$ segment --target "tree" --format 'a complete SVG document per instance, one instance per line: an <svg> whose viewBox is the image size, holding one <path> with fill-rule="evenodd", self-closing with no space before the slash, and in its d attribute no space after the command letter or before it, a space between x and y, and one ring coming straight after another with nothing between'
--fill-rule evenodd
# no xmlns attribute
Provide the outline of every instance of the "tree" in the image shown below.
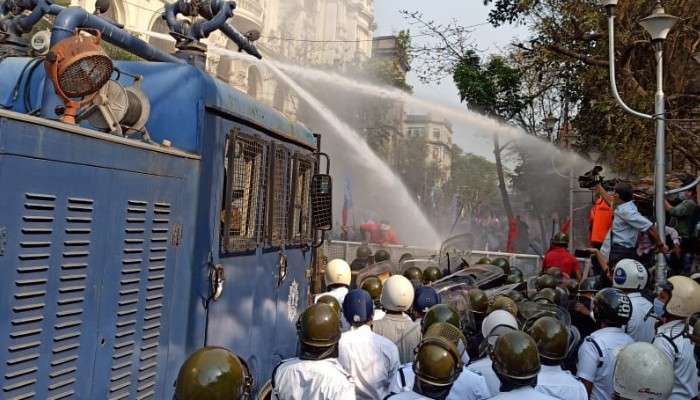
<svg viewBox="0 0 700 400"><path fill-rule="evenodd" d="M503 0L485 0L484 4L491 6L489 20L494 26L515 23L527 25L533 35L527 40L515 43L515 51L520 54L525 62L524 68L536 66L530 70L568 73L566 91L560 101L560 108L568 110L577 136L577 147L582 150L597 149L607 154L607 161L620 171L640 175L650 173L653 167L654 133L652 122L639 119L627 114L616 105L610 93L608 80L607 29L605 13L596 1L541 0L537 1ZM700 167L700 159L697 155L700 149L700 65L692 59L700 48L700 14L695 0L666 0L664 5L668 13L684 17L682 22L671 31L665 44L666 54L665 86L669 124L668 147L675 158L696 168ZM626 0L617 6L616 21L617 78L622 95L633 108L649 113L653 110L655 82L655 66L649 37L637 22L651 13L655 3L644 0Z"/></svg>

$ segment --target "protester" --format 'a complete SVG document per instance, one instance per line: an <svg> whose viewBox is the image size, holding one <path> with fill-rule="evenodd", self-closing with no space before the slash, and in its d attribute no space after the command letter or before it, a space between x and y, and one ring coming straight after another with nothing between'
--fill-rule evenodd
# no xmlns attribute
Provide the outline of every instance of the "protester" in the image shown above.
<svg viewBox="0 0 700 400"><path fill-rule="evenodd" d="M681 243L683 266L683 273L690 274L694 258L694 231L700 215L700 210L697 203L697 191L695 185L692 188L680 194L681 202L674 206L667 200L663 201L666 210L672 218L672 222L675 226L680 237ZM683 184L687 184L691 182L687 180Z"/></svg>
<svg viewBox="0 0 700 400"><path fill-rule="evenodd" d="M581 276L580 266L578 260L567 249L569 242L569 236L562 232L555 234L551 241L551 246L544 257L542 269L545 271L550 268L559 268L561 272L568 277L580 280Z"/></svg>
<svg viewBox="0 0 700 400"><path fill-rule="evenodd" d="M366 223L359 226L360 228L370 243L383 245L390 244L400 244L396 233L389 223L388 221L381 221L379 224L371 220Z"/></svg>

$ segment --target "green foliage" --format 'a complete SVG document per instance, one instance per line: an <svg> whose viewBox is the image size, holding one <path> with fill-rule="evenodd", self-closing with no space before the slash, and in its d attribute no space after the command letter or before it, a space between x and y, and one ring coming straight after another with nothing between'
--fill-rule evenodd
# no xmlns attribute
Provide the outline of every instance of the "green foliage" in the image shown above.
<svg viewBox="0 0 700 400"><path fill-rule="evenodd" d="M461 101L465 102L473 108L481 111L487 114L509 120L522 109L524 102L520 91L521 87L521 72L509 66L504 58L497 56L490 58L484 65L474 51L470 51L456 67L453 76L454 81L460 94Z"/></svg>
<svg viewBox="0 0 700 400"><path fill-rule="evenodd" d="M453 144L452 151L452 164L450 180L444 189L448 195L457 195L462 203L470 207L474 207L478 204L498 203L498 190L497 183L498 181L496 164L480 156L469 153L465 154L459 146Z"/></svg>

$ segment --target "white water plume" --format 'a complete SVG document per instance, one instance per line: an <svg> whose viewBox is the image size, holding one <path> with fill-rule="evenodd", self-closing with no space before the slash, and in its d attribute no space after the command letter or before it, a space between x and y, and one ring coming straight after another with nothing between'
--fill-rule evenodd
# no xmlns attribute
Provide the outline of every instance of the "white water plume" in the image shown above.
<svg viewBox="0 0 700 400"><path fill-rule="evenodd" d="M234 59L241 59L248 62L258 62L265 66L311 107L337 134L323 136L323 150L331 155L333 174L336 178L336 182L342 182L342 177L352 176L354 208L369 210L379 219L386 219L393 225L402 241L407 244L426 246L434 248L440 244L441 239L416 202L400 178L372 150L364 139L351 127L340 119L335 113L283 71L280 70L274 62L266 60L260 61L250 56L210 44L208 47L211 52ZM342 202L342 185L336 184L335 199L336 210ZM173 40L167 35L145 31L138 32L166 40Z"/></svg>

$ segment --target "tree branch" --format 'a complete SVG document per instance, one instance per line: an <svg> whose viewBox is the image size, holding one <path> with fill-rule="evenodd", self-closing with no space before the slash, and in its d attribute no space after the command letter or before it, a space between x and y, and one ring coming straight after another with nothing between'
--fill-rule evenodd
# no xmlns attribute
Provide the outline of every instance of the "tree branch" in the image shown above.
<svg viewBox="0 0 700 400"><path fill-rule="evenodd" d="M584 55L555 44L543 46L547 49L555 53L567 56L576 59L585 63L586 64L599 67L609 67L609 62L605 60L601 60L596 58Z"/></svg>

